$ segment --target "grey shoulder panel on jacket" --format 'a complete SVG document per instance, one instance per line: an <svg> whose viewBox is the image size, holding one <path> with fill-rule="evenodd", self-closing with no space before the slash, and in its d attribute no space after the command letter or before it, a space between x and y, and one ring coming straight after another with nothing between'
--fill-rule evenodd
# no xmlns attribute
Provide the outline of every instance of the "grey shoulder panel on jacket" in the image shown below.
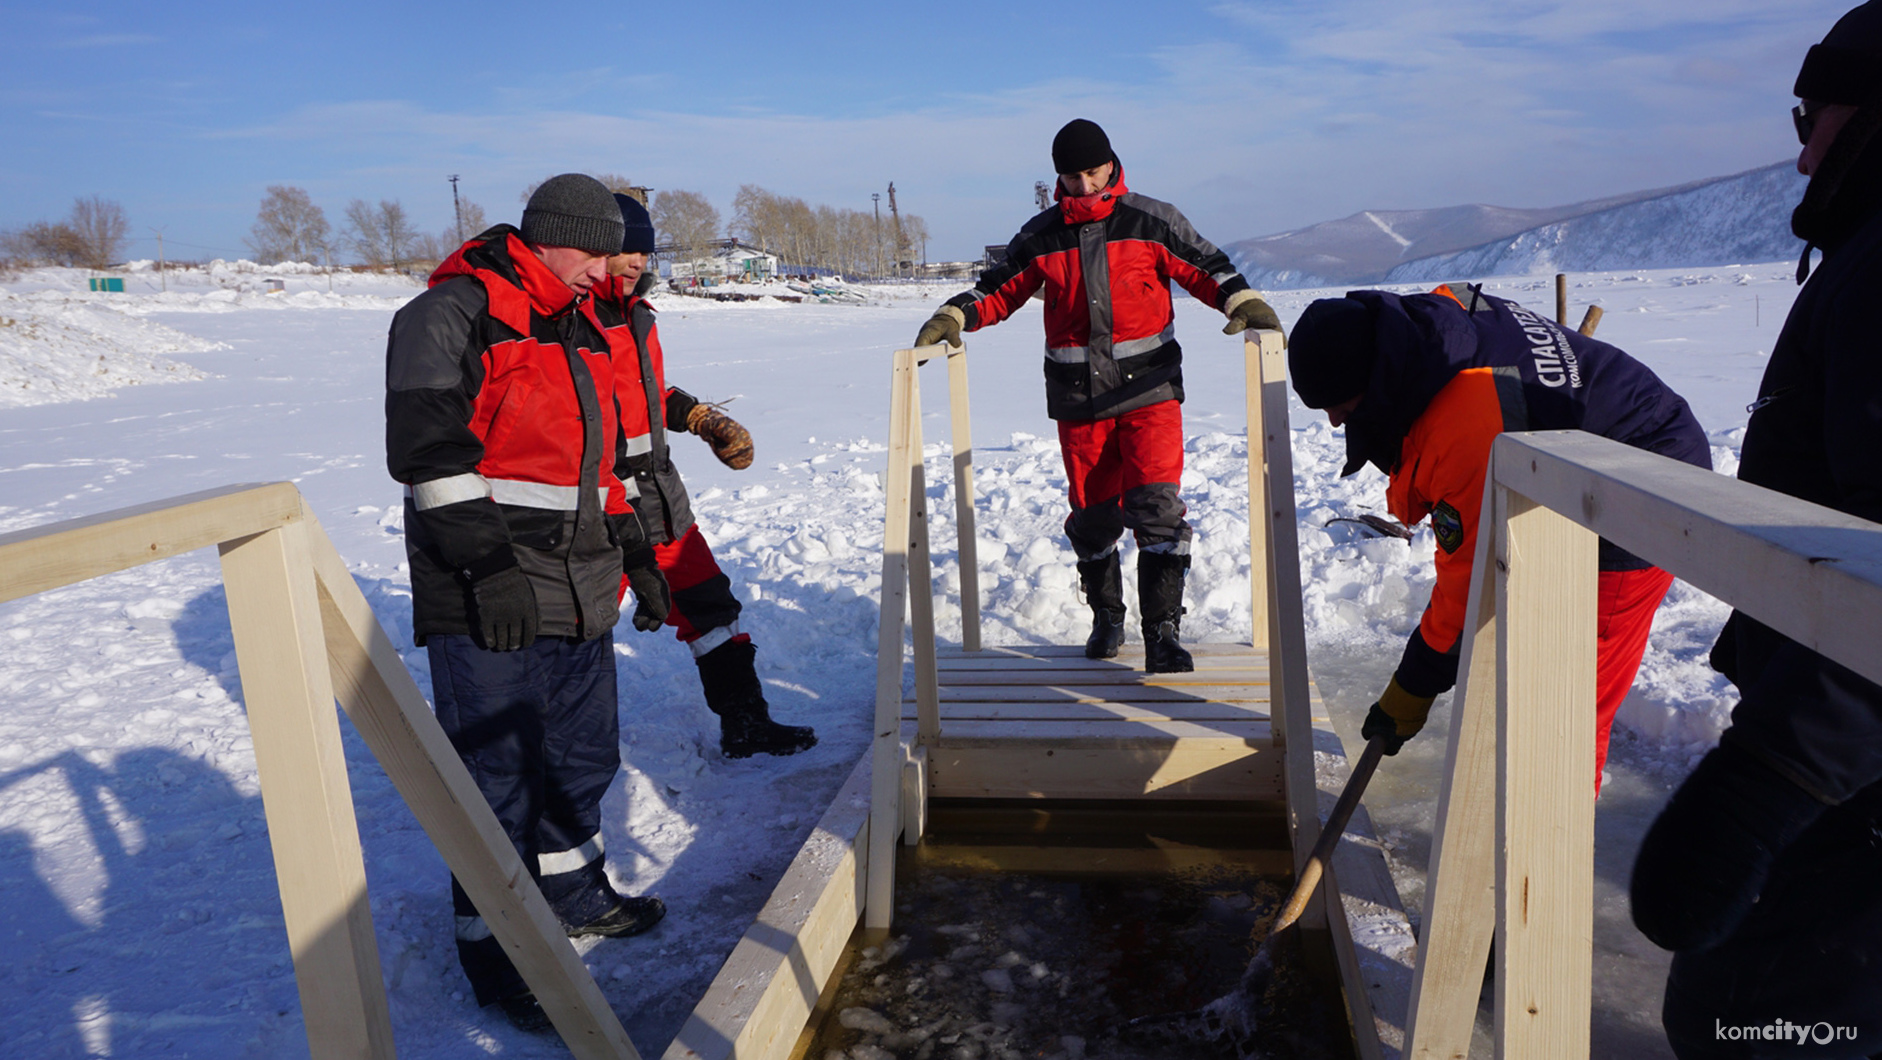
<svg viewBox="0 0 1882 1060"><path fill-rule="evenodd" d="M1172 204L1133 192L1128 192L1119 199L1119 205L1142 212L1169 227L1172 235L1179 243L1195 248L1205 255L1216 252L1218 248L1200 234L1182 212Z"/></svg>
<svg viewBox="0 0 1882 1060"><path fill-rule="evenodd" d="M478 317L487 310L487 295L481 283L470 276L460 276L424 291L395 314L389 333L387 359L387 386L390 391L449 388L461 384L465 353L472 341Z"/></svg>

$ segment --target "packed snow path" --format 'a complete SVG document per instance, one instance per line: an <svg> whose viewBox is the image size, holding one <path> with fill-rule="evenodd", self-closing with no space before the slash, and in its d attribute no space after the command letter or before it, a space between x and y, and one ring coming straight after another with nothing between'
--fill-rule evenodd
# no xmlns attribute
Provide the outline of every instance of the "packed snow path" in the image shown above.
<svg viewBox="0 0 1882 1060"><path fill-rule="evenodd" d="M0 977L7 984L0 1039L19 1056L305 1056L306 1050L216 560L210 550L0 606ZM687 652L668 637L617 630L626 769L605 803L605 833L618 886L666 898L669 920L643 938L583 942L585 957L643 1054L659 1055L865 746L871 713L890 353L952 288L880 288L868 305L721 304L666 296L661 321L673 382L719 401L754 432L758 462L743 474L721 468L695 439L674 439L703 526L742 599L776 715L819 728L821 745L796 758L724 761ZM383 346L390 313L417 289L393 280L291 276L286 295L263 294L257 275L226 267L221 274L171 274L171 292L88 295L78 274L31 272L0 291L72 330L23 361L0 360L0 391L22 378L81 380L56 403L0 409L0 533L236 482L296 481L398 644L411 643L397 491L382 467ZM1624 708L1597 828L1597 1055L1666 1056L1657 1017L1664 958L1628 925L1624 891L1634 843L1673 783L1722 725L1733 698L1703 659L1724 607L1680 585L1662 610L1635 695ZM1088 622L1061 533L1063 477L1038 378L1040 330L1031 305L1013 322L969 337L987 642L1076 642ZM1312 671L1349 746L1429 594L1431 539L1423 530L1409 547L1327 519L1383 509L1383 478L1370 471L1339 481L1340 436L1296 405L1294 445ZM351 730L347 749L400 1055L565 1055L559 1043L522 1036L469 1000L452 952L445 868ZM1600 335L1644 359L1692 401L1730 471L1747 403L1794 290L1784 265L1578 277L1571 300L1607 308ZM1184 298L1177 303L1189 391L1186 496L1199 537L1184 632L1197 641L1247 638L1246 472L1240 343L1219 335L1219 316ZM1411 907L1419 903L1447 715L1440 709L1429 732L1383 766L1367 797ZM926 390L932 506L942 638L959 639L940 377ZM142 377L176 384L105 387L79 369L134 335ZM1515 280L1490 289L1545 309L1553 295L1542 280ZM1289 323L1316 291L1274 299ZM407 649L407 662L428 688L425 653Z"/></svg>

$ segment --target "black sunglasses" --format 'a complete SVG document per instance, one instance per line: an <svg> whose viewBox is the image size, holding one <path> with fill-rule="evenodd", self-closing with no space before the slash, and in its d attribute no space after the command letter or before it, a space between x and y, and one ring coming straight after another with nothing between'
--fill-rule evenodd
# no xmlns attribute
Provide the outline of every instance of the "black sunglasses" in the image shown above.
<svg viewBox="0 0 1882 1060"><path fill-rule="evenodd" d="M1800 143L1807 146L1811 138L1815 126L1822 109L1821 105L1807 109L1807 104L1802 103L1792 108L1792 116Z"/></svg>

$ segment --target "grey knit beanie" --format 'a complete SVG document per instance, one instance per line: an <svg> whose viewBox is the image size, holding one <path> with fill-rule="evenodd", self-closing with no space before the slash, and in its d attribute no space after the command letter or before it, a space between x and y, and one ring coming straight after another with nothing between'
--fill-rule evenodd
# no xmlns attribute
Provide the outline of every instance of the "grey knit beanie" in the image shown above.
<svg viewBox="0 0 1882 1060"><path fill-rule="evenodd" d="M531 244L572 247L600 255L614 255L622 244L624 229L622 215L613 196L603 184L591 176L569 173L549 178L533 193L525 207L520 228L521 239Z"/></svg>

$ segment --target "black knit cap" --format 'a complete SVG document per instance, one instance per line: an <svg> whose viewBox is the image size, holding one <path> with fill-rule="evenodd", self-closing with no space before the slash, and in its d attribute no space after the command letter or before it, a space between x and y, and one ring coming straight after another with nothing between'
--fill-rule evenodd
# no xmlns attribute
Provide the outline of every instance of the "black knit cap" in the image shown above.
<svg viewBox="0 0 1882 1060"><path fill-rule="evenodd" d="M571 173L549 178L532 194L523 211L520 233L522 240L535 245L571 247L600 255L616 254L623 241L623 218L613 196L601 182L591 176Z"/></svg>
<svg viewBox="0 0 1882 1060"><path fill-rule="evenodd" d="M1870 0L1846 13L1832 28L1821 43L1809 49L1794 88L1796 97L1819 103L1857 105L1867 104L1882 85L1882 0Z"/></svg>
<svg viewBox="0 0 1882 1060"><path fill-rule="evenodd" d="M1080 118L1068 123L1059 130L1052 143L1052 155L1055 172L1062 174L1079 173L1115 161L1115 154L1104 130L1094 122Z"/></svg>
<svg viewBox="0 0 1882 1060"><path fill-rule="evenodd" d="M618 253L652 253L655 245L655 234L648 209L638 200L625 194L615 193L614 198L619 209L625 226L625 233Z"/></svg>
<svg viewBox="0 0 1882 1060"><path fill-rule="evenodd" d="M1345 297L1315 300L1303 312L1290 335L1288 345L1289 376L1296 393L1308 408L1326 409L1366 393L1376 356L1375 328L1370 314L1362 303Z"/></svg>

